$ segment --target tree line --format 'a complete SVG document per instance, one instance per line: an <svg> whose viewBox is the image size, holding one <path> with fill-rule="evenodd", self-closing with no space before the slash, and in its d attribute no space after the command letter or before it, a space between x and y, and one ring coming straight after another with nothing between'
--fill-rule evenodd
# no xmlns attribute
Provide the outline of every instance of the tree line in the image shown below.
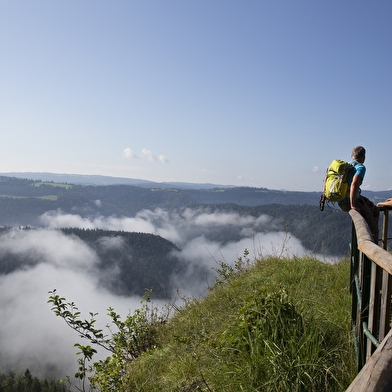
<svg viewBox="0 0 392 392"><path fill-rule="evenodd" d="M23 375L17 375L13 372L6 374L0 373L0 392L66 392L67 390L66 386L58 381L50 380L40 380L32 375L28 368Z"/></svg>
<svg viewBox="0 0 392 392"><path fill-rule="evenodd" d="M153 290L152 298L166 298L171 289L170 279L173 273L180 272L183 266L177 258L173 257L171 252L178 249L173 243L161 237L152 234L117 231L95 230L90 230L75 228L61 229L65 235L78 237L98 254L99 263L97 267L101 272L100 284L112 292L119 295L134 295L143 296L147 288ZM1 249L0 254L0 275L7 274L20 269L32 267L42 261L33 252L18 254L8 250ZM119 246L105 246L105 239L109 238L116 238L121 241ZM15 229L9 228L0 228L0 235L4 234ZM113 277L112 273L104 274L105 270L110 272L117 269L121 272ZM24 231L39 229L23 228Z"/></svg>

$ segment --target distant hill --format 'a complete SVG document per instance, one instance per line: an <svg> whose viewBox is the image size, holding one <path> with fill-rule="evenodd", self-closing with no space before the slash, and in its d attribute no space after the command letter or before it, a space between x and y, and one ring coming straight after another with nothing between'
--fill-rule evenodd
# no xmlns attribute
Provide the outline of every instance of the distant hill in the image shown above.
<svg viewBox="0 0 392 392"><path fill-rule="evenodd" d="M154 211L158 209L170 212L181 212L188 208L223 213L233 211L240 216L255 216L268 215L275 223L275 230L285 231L287 226L290 233L300 240L306 248L317 253L340 256L346 254L351 234L349 216L341 212L336 208L326 208L324 212L320 212L318 207L320 192L310 192L279 191L262 188L237 187L229 188L191 189L144 187L132 185L81 185L2 176L0 180L0 226L7 227L30 226L39 228L42 224L40 217L48 211L61 211L62 214L77 215L84 219L94 220L98 217L133 217L141 211L146 210ZM202 233L206 238L223 243L230 241L240 241L244 234L235 230L232 225L226 224L211 232ZM363 192L376 202L390 197L390 191L373 193Z"/></svg>
<svg viewBox="0 0 392 392"><path fill-rule="evenodd" d="M0 173L0 177L11 177L36 181L79 185L86 186L97 186L126 185L146 188L163 189L198 190L210 191L205 193L199 193L197 200L203 203L237 203L243 205L254 205L270 203L291 204L309 204L314 205L318 204L321 192L285 191L287 190L271 190L266 188L242 187L237 186L206 183L166 182L157 182L140 179L94 175L66 174L43 172L9 172L7 173ZM392 190L379 191L375 192L366 190L362 193L376 202L383 201L392 196ZM244 190L248 190L245 199L241 199L244 194ZM224 193L224 189L233 191ZM260 193L264 193L263 198L260 198ZM268 198L265 197L268 192ZM241 194L240 198L237 194ZM322 187L321 183L320 191Z"/></svg>
<svg viewBox="0 0 392 392"><path fill-rule="evenodd" d="M218 187L225 188L229 188L234 186L228 186L204 183L168 182L156 182L145 180L120 177L116 177L97 175L60 174L59 173L37 172L10 172L8 173L0 173L0 176L3 176L40 181L47 181L80 185L130 185L142 187L167 188L192 189L209 189Z"/></svg>

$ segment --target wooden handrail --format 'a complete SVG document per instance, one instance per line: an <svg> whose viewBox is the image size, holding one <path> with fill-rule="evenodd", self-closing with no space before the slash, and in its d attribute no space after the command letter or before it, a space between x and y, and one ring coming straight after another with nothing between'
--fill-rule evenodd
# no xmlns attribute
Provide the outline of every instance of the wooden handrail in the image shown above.
<svg viewBox="0 0 392 392"><path fill-rule="evenodd" d="M392 255L372 241L372 236L368 224L358 211L351 210L350 214L355 232L353 230L351 285L353 304L352 312L354 332L356 336L357 349L359 362L358 374L346 392L383 392L392 391L392 334L391 325L392 267ZM383 233L383 245L386 249L386 233ZM387 214L384 219L388 218Z"/></svg>
<svg viewBox="0 0 392 392"><path fill-rule="evenodd" d="M356 230L358 246L358 249L371 259L378 265L392 275L392 255L388 252L380 247L372 241L372 235L368 226L365 220L360 213L355 210L350 210L350 214Z"/></svg>
<svg viewBox="0 0 392 392"><path fill-rule="evenodd" d="M390 392L392 389L392 374L391 370L392 364L392 357L391 353L392 349L392 330L391 330L374 353L372 355L346 391L347 392Z"/></svg>

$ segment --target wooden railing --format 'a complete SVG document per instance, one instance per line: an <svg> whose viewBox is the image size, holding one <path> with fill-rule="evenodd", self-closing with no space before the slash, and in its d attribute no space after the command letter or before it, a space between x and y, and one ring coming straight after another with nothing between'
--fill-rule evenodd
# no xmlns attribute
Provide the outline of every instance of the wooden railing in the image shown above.
<svg viewBox="0 0 392 392"><path fill-rule="evenodd" d="M381 247L372 241L372 235L364 218L356 210L351 210L350 214L353 222L353 231L351 249L351 272L350 289L352 297L352 322L355 340L356 355L359 373L346 392L383 392L392 391L392 341L391 318L392 272L392 255L388 251L388 213L391 208L383 207L384 214Z"/></svg>

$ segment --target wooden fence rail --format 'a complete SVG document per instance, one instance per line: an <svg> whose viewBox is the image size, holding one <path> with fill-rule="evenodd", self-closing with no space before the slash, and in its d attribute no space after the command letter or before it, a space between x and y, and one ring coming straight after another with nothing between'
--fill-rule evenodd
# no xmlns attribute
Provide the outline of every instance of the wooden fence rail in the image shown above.
<svg viewBox="0 0 392 392"><path fill-rule="evenodd" d="M384 212L384 218L382 240L382 248L373 242L371 232L364 218L356 210L351 210L350 214L353 222L353 231L351 249L351 273L350 287L352 298L352 320L359 373L346 392L383 392L392 391L392 341L391 320L392 272L392 255L387 250L388 215L389 207Z"/></svg>
<svg viewBox="0 0 392 392"><path fill-rule="evenodd" d="M392 371L391 373L392 365L392 329L370 358L346 391L347 392L387 392L392 391Z"/></svg>

